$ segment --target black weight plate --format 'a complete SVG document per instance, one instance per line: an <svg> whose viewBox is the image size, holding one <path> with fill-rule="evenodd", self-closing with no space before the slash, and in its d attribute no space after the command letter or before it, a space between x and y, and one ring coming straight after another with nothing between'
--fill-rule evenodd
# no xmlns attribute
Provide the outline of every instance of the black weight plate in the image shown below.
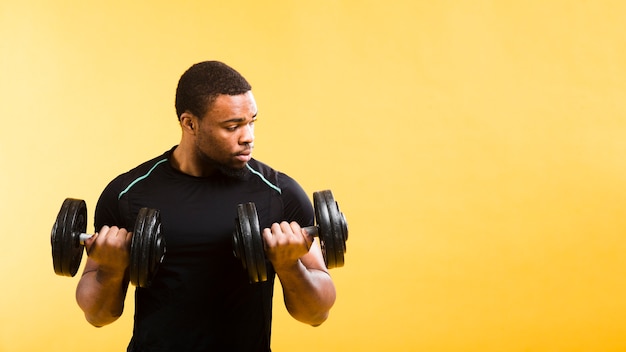
<svg viewBox="0 0 626 352"><path fill-rule="evenodd" d="M235 229L232 236L232 241L233 253L234 257L240 260L243 268L247 268L247 263L245 255L245 251L243 241L243 237L239 215L235 219ZM239 208L238 211L239 214Z"/></svg>
<svg viewBox="0 0 626 352"><path fill-rule="evenodd" d="M251 235L250 221L248 217L247 210L244 204L239 204L237 207L236 230L238 248L237 250L244 268L247 271L250 282L258 282L258 274L256 268L256 263L254 259Z"/></svg>
<svg viewBox="0 0 626 352"><path fill-rule="evenodd" d="M165 255L165 242L161 233L161 227L160 212L152 208L148 213L149 225L146 229L145 235L148 255L146 265L147 273L145 285L140 287L148 287L151 283Z"/></svg>
<svg viewBox="0 0 626 352"><path fill-rule="evenodd" d="M264 253L263 242L259 228L257 212L254 203L247 203L245 204L239 204L237 208L236 230L233 239L234 251L241 261L249 276L250 282L258 282L267 280L267 270Z"/></svg>
<svg viewBox="0 0 626 352"><path fill-rule="evenodd" d="M131 240L130 253L129 268L130 280L133 285L138 286L141 279L141 273L143 269L141 268L142 258L143 238L142 234L146 225L146 208L142 208L139 212L135 224Z"/></svg>
<svg viewBox="0 0 626 352"><path fill-rule="evenodd" d="M322 252L326 266L330 269L335 267L336 260L335 253L335 242L333 238L333 230L328 209L323 191L319 192L314 192L313 196L315 213L316 222L319 229L318 235Z"/></svg>
<svg viewBox="0 0 626 352"><path fill-rule="evenodd" d="M142 231L133 233L133 237L139 238L140 242L138 260L137 273L136 275L137 281L132 284L138 287L148 287L149 269L149 260L150 246L149 242L151 229L151 223L150 210L146 208L142 208L138 214L144 218L143 223Z"/></svg>
<svg viewBox="0 0 626 352"><path fill-rule="evenodd" d="M160 213L157 209L141 208L137 217L131 240L130 259L129 269L131 283L138 287L149 287L156 272L165 255L165 243L161 234L161 228Z"/></svg>
<svg viewBox="0 0 626 352"><path fill-rule="evenodd" d="M151 221L152 225L152 229L150 233L150 238L149 242L150 246L149 266L148 273L148 285L150 285L160 265L163 261L165 257L166 249L165 241L161 232L161 223L160 212L157 210L153 210L151 217L153 220Z"/></svg>
<svg viewBox="0 0 626 352"><path fill-rule="evenodd" d="M252 243L254 247L253 252L255 254L257 274L258 282L262 282L267 280L267 270L265 253L264 242L259 224L257 211L254 203L247 203L246 207L248 208L248 216L250 220L250 224L251 232Z"/></svg>
<svg viewBox="0 0 626 352"><path fill-rule="evenodd" d="M325 262L328 268L340 267L344 265L344 254L346 251L346 243L348 235L347 223L344 216L339 210L338 204L335 200L330 190L314 192L314 199L315 215L319 230L319 237Z"/></svg>
<svg viewBox="0 0 626 352"><path fill-rule="evenodd" d="M328 208L329 217L332 229L332 235L331 239L334 240L335 256L335 263L334 267L342 267L344 264L344 254L346 251L347 229L347 224L343 215L339 210L338 203L335 201L331 191L322 191L325 198L325 203Z"/></svg>
<svg viewBox="0 0 626 352"><path fill-rule="evenodd" d="M58 275L74 277L79 268L82 258L84 246L80 244L80 234L86 232L86 223L87 213L86 204L83 200L69 198L65 199L57 216L51 232L51 242L54 272Z"/></svg>

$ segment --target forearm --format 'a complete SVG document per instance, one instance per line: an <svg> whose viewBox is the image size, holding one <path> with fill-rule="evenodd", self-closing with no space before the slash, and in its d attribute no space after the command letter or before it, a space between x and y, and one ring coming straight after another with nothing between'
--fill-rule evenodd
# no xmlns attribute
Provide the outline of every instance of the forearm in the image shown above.
<svg viewBox="0 0 626 352"><path fill-rule="evenodd" d="M124 303L128 286L128 280L123 273L109 273L96 269L87 270L86 269L77 287L76 294L77 303L84 313L87 321L94 326L99 327L112 323L120 317L124 308Z"/></svg>
<svg viewBox="0 0 626 352"><path fill-rule="evenodd" d="M321 324L327 319L329 312L335 301L336 293L334 285L331 278L327 272L317 269L308 269L299 259L293 266L284 268L277 269L277 274L280 280L283 290L285 305L291 316L299 321L313 326L317 326Z"/></svg>

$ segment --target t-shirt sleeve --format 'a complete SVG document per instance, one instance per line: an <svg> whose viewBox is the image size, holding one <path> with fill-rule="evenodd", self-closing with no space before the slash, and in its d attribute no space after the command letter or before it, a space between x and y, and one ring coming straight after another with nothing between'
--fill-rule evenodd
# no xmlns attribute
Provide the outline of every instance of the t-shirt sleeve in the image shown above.
<svg viewBox="0 0 626 352"><path fill-rule="evenodd" d="M116 226L122 228L127 228L127 225L124 220L125 220L121 213L119 205L118 196L121 191L121 177L117 177L107 185L101 194L97 203L94 216L94 222L95 230L98 231L104 226Z"/></svg>
<svg viewBox="0 0 626 352"><path fill-rule="evenodd" d="M283 199L285 219L288 221L295 221L302 227L310 226L314 224L314 212L312 203L305 191L294 179L284 174L280 173L278 176L281 187L281 194Z"/></svg>

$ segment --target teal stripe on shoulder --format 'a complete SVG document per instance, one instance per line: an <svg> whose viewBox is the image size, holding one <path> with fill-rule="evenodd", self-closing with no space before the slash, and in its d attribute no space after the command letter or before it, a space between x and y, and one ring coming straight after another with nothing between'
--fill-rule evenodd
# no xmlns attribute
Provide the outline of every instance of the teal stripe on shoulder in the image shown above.
<svg viewBox="0 0 626 352"><path fill-rule="evenodd" d="M147 173L142 176L139 177L132 182L118 195L118 199L122 199L120 198L126 193L135 185L139 182L147 178L157 166L167 161L168 159L166 158L159 161L151 168L150 169Z"/></svg>
<svg viewBox="0 0 626 352"><path fill-rule="evenodd" d="M265 183L271 188L275 190L280 194L282 194L282 190L277 186L273 184L268 180L259 172L258 171L253 169L248 163L246 166L253 174L257 176Z"/></svg>

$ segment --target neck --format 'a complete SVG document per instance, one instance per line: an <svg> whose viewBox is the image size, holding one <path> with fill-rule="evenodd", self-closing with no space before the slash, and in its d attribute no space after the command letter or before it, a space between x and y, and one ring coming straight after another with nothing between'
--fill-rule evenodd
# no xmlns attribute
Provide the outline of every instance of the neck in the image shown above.
<svg viewBox="0 0 626 352"><path fill-rule="evenodd" d="M217 171L205 163L201 162L191 146L181 141L181 143L174 150L172 154L171 163L172 167L185 174L196 177L205 177L213 174Z"/></svg>

